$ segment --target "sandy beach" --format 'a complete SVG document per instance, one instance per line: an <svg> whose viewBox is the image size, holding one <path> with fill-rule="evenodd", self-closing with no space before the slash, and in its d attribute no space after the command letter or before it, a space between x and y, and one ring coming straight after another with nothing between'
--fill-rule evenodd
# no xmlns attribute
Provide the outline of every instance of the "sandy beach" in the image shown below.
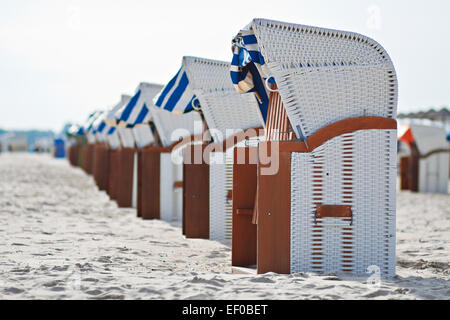
<svg viewBox="0 0 450 320"><path fill-rule="evenodd" d="M215 241L183 238L179 225L158 221L146 221L136 218L135 209L121 209L96 187L93 179L78 168L70 167L65 159L53 159L49 155L18 154L0 154L0 299L450 299L450 195L397 193L397 275L376 285L367 284L367 278L352 278L347 275L318 275L302 273L289 275L266 274L253 276L231 274L231 249Z"/></svg>

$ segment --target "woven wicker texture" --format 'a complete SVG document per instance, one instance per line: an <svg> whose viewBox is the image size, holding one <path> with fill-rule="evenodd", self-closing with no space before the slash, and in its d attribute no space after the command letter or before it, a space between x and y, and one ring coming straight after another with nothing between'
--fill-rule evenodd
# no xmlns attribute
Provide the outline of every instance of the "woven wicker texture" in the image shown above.
<svg viewBox="0 0 450 320"><path fill-rule="evenodd" d="M155 141L154 136L149 125L147 124L139 124L132 128L133 135L135 139L137 147L139 148L143 148L149 145Z"/></svg>
<svg viewBox="0 0 450 320"><path fill-rule="evenodd" d="M182 213L182 189L175 189L173 184L177 181L182 181L182 165L171 162L171 153L161 153L160 157L160 219L167 221L181 221Z"/></svg>
<svg viewBox="0 0 450 320"><path fill-rule="evenodd" d="M230 131L227 135L227 129L245 129L263 126L263 120L261 115L254 95L241 95L237 93L232 84L229 75L230 63L194 57L183 57L183 64L189 79L190 87L199 99L204 116L213 138L215 143L220 143L233 133ZM216 134L213 132L221 132Z"/></svg>
<svg viewBox="0 0 450 320"><path fill-rule="evenodd" d="M178 132L183 133L183 136L188 136L192 135L196 133L201 133L202 126L201 125L201 119L200 115L196 112L191 112L184 114L175 114L158 108L152 105L149 109L156 128L161 140L163 147L168 147L174 142L179 141L180 135L174 133ZM200 132L195 132L195 125L196 121L200 127Z"/></svg>
<svg viewBox="0 0 450 320"><path fill-rule="evenodd" d="M308 137L322 127L340 120L360 116L377 116L389 118L396 118L397 94L397 80L395 70L387 53L378 43L364 36L354 33L260 19L256 19L248 26L254 32L266 63L266 68L275 79L291 124L299 139L302 135Z"/></svg>
<svg viewBox="0 0 450 320"><path fill-rule="evenodd" d="M107 135L107 140L109 145L112 150L115 150L119 148L120 146L120 139L117 130L116 130L111 134Z"/></svg>
<svg viewBox="0 0 450 320"><path fill-rule="evenodd" d="M117 128L118 135L119 135L122 147L127 148L134 148L135 146L135 139L133 134L133 130L130 128Z"/></svg>
<svg viewBox="0 0 450 320"><path fill-rule="evenodd" d="M450 156L450 152L439 152L431 155L425 158L419 160L419 192L428 192L435 193L448 194L448 186L449 166L450 161L449 160Z"/></svg>
<svg viewBox="0 0 450 320"><path fill-rule="evenodd" d="M320 272L327 273L344 271L356 274L366 274L366 269L372 265L378 266L382 275L390 276L395 274L395 230L396 130L362 130L349 134L345 134L331 139L310 153L291 153L291 272ZM315 212L317 204L330 205L351 205L354 222L349 218L324 218L315 220Z"/></svg>
<svg viewBox="0 0 450 320"><path fill-rule="evenodd" d="M232 234L232 200L228 200L228 192L232 190L233 184L233 161L235 147L256 147L259 141L262 141L265 137L261 136L242 141L230 148L225 152L211 152L210 155L210 239L222 242L231 246Z"/></svg>

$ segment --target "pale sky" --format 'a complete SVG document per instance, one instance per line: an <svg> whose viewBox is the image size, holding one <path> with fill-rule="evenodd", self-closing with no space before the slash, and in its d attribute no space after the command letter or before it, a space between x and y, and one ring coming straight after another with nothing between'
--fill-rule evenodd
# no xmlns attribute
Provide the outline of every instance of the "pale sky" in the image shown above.
<svg viewBox="0 0 450 320"><path fill-rule="evenodd" d="M11 129L34 128L60 130L65 122L83 122L93 109L105 109L118 102L122 93L132 94L141 81L165 84L176 72L180 66L182 56L189 55L231 61L230 41L238 31L256 17L357 32L373 38L385 48L393 60L399 79L399 112L450 105L450 1L444 0L411 1L403 0L272 0L268 1L232 0L221 1L209 0L161 1L123 0L0 0L0 128Z"/></svg>

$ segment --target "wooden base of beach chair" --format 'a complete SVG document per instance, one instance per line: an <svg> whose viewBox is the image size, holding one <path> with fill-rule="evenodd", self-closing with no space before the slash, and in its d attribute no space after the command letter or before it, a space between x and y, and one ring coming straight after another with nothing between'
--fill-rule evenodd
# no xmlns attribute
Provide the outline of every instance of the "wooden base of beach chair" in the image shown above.
<svg viewBox="0 0 450 320"><path fill-rule="evenodd" d="M85 147L84 143L83 145L82 143L80 146L79 144L78 154L77 165L75 165L81 168L83 168L83 157L84 159L83 155Z"/></svg>
<svg viewBox="0 0 450 320"><path fill-rule="evenodd" d="M84 171L88 174L92 174L93 164L94 145L92 144L88 144L84 146L83 150L82 159L83 157L82 163L82 167Z"/></svg>
<svg viewBox="0 0 450 320"><path fill-rule="evenodd" d="M109 163L109 146L102 144L97 144L94 150L93 171L93 175L99 189L102 190L106 190L108 187Z"/></svg>
<svg viewBox="0 0 450 320"><path fill-rule="evenodd" d="M409 157L402 157L400 160L400 189L403 190L409 190L409 184L410 186L409 177L409 173L408 166L409 168L409 163L408 161Z"/></svg>
<svg viewBox="0 0 450 320"><path fill-rule="evenodd" d="M120 155L119 150L110 150L108 158L109 158L108 165L109 168L108 173L108 185L107 192L111 200L116 200L117 198L118 182L118 171L120 159Z"/></svg>
<svg viewBox="0 0 450 320"><path fill-rule="evenodd" d="M256 215L255 200L257 188L257 165L250 162L250 153L254 153L255 158L257 153L257 148L234 148L233 179L232 199L233 205L232 228L232 267L238 266L243 267L254 265L256 266L257 248L257 227L255 219ZM240 164L236 162L238 153L243 151L245 154L245 162Z"/></svg>
<svg viewBox="0 0 450 320"><path fill-rule="evenodd" d="M137 149L131 148L123 148L119 150L119 165L117 169L118 173L117 180L117 195L116 199L118 207L132 207L133 187L133 179L134 159L134 155Z"/></svg>
<svg viewBox="0 0 450 320"><path fill-rule="evenodd" d="M408 189L414 192L419 192L419 167L420 153L418 149L416 144L414 142L410 145L411 149L411 154L408 160L408 179L409 187Z"/></svg>
<svg viewBox="0 0 450 320"><path fill-rule="evenodd" d="M290 238L289 232L290 210L290 154L280 154L278 173L271 175L260 175L256 164L250 164L249 158L251 153L257 153L257 148L235 148L234 153L233 176L233 191L232 195L233 205L232 234L232 263L233 273L244 273L249 274L273 272L286 274L290 272L289 246ZM244 149L246 160L244 164L237 164L237 153Z"/></svg>
<svg viewBox="0 0 450 320"><path fill-rule="evenodd" d="M78 166L79 152L80 146L78 145L73 145L69 147L68 152L68 157L69 163L73 166Z"/></svg>
<svg viewBox="0 0 450 320"><path fill-rule="evenodd" d="M407 157L402 157L400 164L400 190L409 190L415 192L419 192L419 163L420 155L415 142L410 145L411 150L411 154Z"/></svg>
<svg viewBox="0 0 450 320"><path fill-rule="evenodd" d="M99 187L98 178L100 167L98 166L99 162L99 155L101 146L102 145L97 143L95 144L94 144L92 152L92 175L96 184L97 184L97 187Z"/></svg>
<svg viewBox="0 0 450 320"><path fill-rule="evenodd" d="M181 140L171 144L169 147L147 147L141 150L138 162L138 216L144 219L161 219L167 221L180 221L182 218L182 204L183 200L181 188L183 188L182 164L172 162L173 152L182 152L182 147L185 145L186 141ZM192 138L188 141L193 141L193 136Z"/></svg>
<svg viewBox="0 0 450 320"><path fill-rule="evenodd" d="M203 155L203 151L206 145L191 145L186 147L183 154L184 159L183 170L183 215L182 230L186 238L196 238L209 239L209 175L210 171L209 166L204 160L202 156L198 164L195 164L195 159L194 154Z"/></svg>
<svg viewBox="0 0 450 320"><path fill-rule="evenodd" d="M166 149L154 147L149 147L140 151L140 166L138 174L140 183L138 181L138 215L144 219L160 219L160 164L161 153Z"/></svg>
<svg viewBox="0 0 450 320"><path fill-rule="evenodd" d="M279 168L277 173L273 175L262 175L260 170L258 170L257 181L258 186L257 203L258 208L257 229L257 273L275 272L282 274L286 274L290 273L290 221L291 211L290 207L291 197L290 183L291 167L290 159L291 157L291 152L279 152Z"/></svg>
<svg viewBox="0 0 450 320"><path fill-rule="evenodd" d="M79 166L80 150L80 146L75 144L73 152L72 159L73 166Z"/></svg>

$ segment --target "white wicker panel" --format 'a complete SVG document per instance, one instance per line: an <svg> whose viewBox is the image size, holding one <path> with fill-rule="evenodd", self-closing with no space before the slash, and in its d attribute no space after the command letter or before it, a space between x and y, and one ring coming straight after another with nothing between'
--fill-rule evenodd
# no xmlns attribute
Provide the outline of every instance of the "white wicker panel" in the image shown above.
<svg viewBox="0 0 450 320"><path fill-rule="evenodd" d="M415 124L409 124L408 126L411 130L418 149L421 155L424 155L434 150L441 149L448 149L448 144L446 140L446 132L443 128L436 126L425 125Z"/></svg>
<svg viewBox="0 0 450 320"><path fill-rule="evenodd" d="M392 106L389 106L391 94L391 81L394 77L392 72L385 66L351 66L338 68L322 68L318 70L303 70L279 77L280 94L285 105L289 118L294 125L301 125L304 135L308 137L319 129L340 120L362 116L378 116L392 119Z"/></svg>
<svg viewBox="0 0 450 320"><path fill-rule="evenodd" d="M89 132L86 135L87 140L89 144L95 144L96 142L96 140L95 135Z"/></svg>
<svg viewBox="0 0 450 320"><path fill-rule="evenodd" d="M424 192L437 193L448 194L448 186L449 166L449 152L442 152L433 154L425 158L419 160L419 192Z"/></svg>
<svg viewBox="0 0 450 320"><path fill-rule="evenodd" d="M132 130L136 143L137 147L139 148L143 148L149 145L154 142L154 137L150 127L148 124L142 124L135 126Z"/></svg>
<svg viewBox="0 0 450 320"><path fill-rule="evenodd" d="M160 219L166 221L173 221L175 214L175 199L173 189L173 185L175 181L174 171L173 168L173 164L171 160L170 153L161 153L160 156Z"/></svg>
<svg viewBox="0 0 450 320"><path fill-rule="evenodd" d="M202 133L202 121L200 115L196 112L191 112L184 114L177 114L162 110L152 105L149 109L161 140L164 147L168 147L174 142L178 141L179 135L172 136L176 130L184 136L190 136L190 135Z"/></svg>
<svg viewBox="0 0 450 320"><path fill-rule="evenodd" d="M226 153L216 152L210 153L210 189L209 193L210 211L210 239L222 242L229 245L231 244L232 230L232 201L227 199L228 191L232 190L233 168L233 148L230 148Z"/></svg>
<svg viewBox="0 0 450 320"><path fill-rule="evenodd" d="M245 95L240 95L235 92L204 92L198 95L207 124L215 143L220 143L230 136L234 135L236 130L243 129L263 127L263 121L253 94Z"/></svg>
<svg viewBox="0 0 450 320"><path fill-rule="evenodd" d="M220 241L230 245L232 237L232 201L227 199L228 193L233 188L233 174L234 152L234 147L256 147L261 140L262 142L265 136L260 136L241 141L225 152L214 152L210 153L210 228L210 239Z"/></svg>
<svg viewBox="0 0 450 320"><path fill-rule="evenodd" d="M275 78L285 107L292 126L300 139L299 128L306 138L326 125L340 120L357 116L373 115L390 118L396 118L397 94L397 81L394 67L386 51L375 41L364 36L354 33L260 19L254 19L249 28L254 32L266 63L264 70Z"/></svg>
<svg viewBox="0 0 450 320"><path fill-rule="evenodd" d="M137 93L137 90L141 90L141 95L139 100L138 101L137 105L140 105L141 103L145 103L147 107L153 105L153 98L162 90L164 86L163 85L150 83L142 82L142 84L141 82L136 90Z"/></svg>
<svg viewBox="0 0 450 320"><path fill-rule="evenodd" d="M96 132L95 134L95 138L97 142L102 143L106 142L106 134L103 132L99 133L101 132Z"/></svg>
<svg viewBox="0 0 450 320"><path fill-rule="evenodd" d="M208 126L216 143L220 143L228 137L234 134L233 130L238 129L245 129L259 127L263 127L263 120L256 99L253 94L245 95L238 94L233 86L229 76L230 63L194 57L183 57L183 64L185 68L189 79L190 87L197 96L200 102L203 113Z"/></svg>
<svg viewBox="0 0 450 320"><path fill-rule="evenodd" d="M117 131L120 138L121 143L124 148L134 148L135 146L135 140L133 134L132 129L128 128L117 128L116 132Z"/></svg>
<svg viewBox="0 0 450 320"><path fill-rule="evenodd" d="M379 267L383 275L393 275L395 271L395 200L396 168L396 130L363 130L350 134L341 135L330 140L310 153L292 153L291 166L291 272L320 272L327 273L344 271L356 274L365 274L368 266L375 265ZM337 205L351 205L353 214L353 225L348 225L350 218L331 218L317 219L317 225L314 221L316 204ZM343 224L333 226L328 224Z"/></svg>
<svg viewBox="0 0 450 320"><path fill-rule="evenodd" d="M177 221L182 221L183 199L183 189L181 188L175 188L177 189L173 189L174 197L174 219ZM173 167L174 174L175 178L175 181L182 181L183 177L183 165L174 164Z"/></svg>
<svg viewBox="0 0 450 320"><path fill-rule="evenodd" d="M313 188L312 179L313 174L312 170L313 164L313 158L311 154L307 153L294 153L291 158L291 239L290 261L291 265L291 273L303 271L311 271L312 244L311 241L313 228L314 226L311 217L315 209L312 197Z"/></svg>
<svg viewBox="0 0 450 320"><path fill-rule="evenodd" d="M196 57L185 56L183 59L183 65L185 68L189 81L189 87L193 90L218 91L217 92L226 90L232 91L231 89L235 90L231 81L229 71L230 73L230 63L222 61L208 59Z"/></svg>
<svg viewBox="0 0 450 320"><path fill-rule="evenodd" d="M118 149L120 146L120 141L117 130L116 130L111 134L107 135L107 137L108 143L111 149L114 150Z"/></svg>

